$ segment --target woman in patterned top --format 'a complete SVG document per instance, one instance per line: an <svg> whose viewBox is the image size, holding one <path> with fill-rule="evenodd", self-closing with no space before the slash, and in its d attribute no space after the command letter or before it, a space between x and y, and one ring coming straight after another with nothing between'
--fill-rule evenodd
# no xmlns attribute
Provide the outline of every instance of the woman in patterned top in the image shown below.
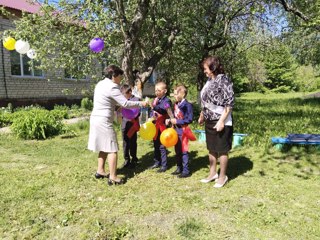
<svg viewBox="0 0 320 240"><path fill-rule="evenodd" d="M232 118L231 112L234 104L234 98L233 85L231 81L224 73L223 67L220 62L219 58L215 56L209 56L202 62L204 72L208 78L208 80L202 90L200 95L201 101L201 112L198 121L201 124L205 123L206 142L209 153L210 172L208 177L200 181L204 183L208 183L215 180L214 188L219 188L224 186L228 180L226 173L228 161L228 152L231 150L233 133ZM220 174L217 173L217 165L218 157L220 160Z"/></svg>

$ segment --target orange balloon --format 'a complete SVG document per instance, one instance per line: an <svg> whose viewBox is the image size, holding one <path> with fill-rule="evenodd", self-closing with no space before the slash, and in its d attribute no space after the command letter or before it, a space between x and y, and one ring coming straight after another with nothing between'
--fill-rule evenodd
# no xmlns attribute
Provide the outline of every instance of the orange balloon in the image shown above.
<svg viewBox="0 0 320 240"><path fill-rule="evenodd" d="M160 136L160 140L161 144L168 148L176 145L178 141L178 135L176 131L172 128L168 128L162 132Z"/></svg>

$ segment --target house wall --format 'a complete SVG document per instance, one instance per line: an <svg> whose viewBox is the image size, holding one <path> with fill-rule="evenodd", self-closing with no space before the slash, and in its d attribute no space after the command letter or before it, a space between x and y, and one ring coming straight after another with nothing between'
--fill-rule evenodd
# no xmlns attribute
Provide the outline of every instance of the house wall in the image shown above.
<svg viewBox="0 0 320 240"><path fill-rule="evenodd" d="M64 79L63 75L64 71L60 70L44 73L44 77L38 77L12 76L11 73L10 51L4 48L2 43L1 45L0 58L0 107L6 106L10 102L15 105L25 105L37 103L43 105L57 103L72 102L74 99L76 103L84 97L83 90L90 90L93 81L89 80L80 80ZM0 15L0 32L14 27L11 19L7 19Z"/></svg>

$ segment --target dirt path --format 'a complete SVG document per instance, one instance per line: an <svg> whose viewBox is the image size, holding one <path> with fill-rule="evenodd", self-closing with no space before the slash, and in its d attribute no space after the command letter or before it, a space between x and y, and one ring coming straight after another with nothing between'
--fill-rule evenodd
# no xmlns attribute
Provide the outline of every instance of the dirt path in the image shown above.
<svg viewBox="0 0 320 240"><path fill-rule="evenodd" d="M303 98L320 98L320 92L318 92L313 94L307 95Z"/></svg>

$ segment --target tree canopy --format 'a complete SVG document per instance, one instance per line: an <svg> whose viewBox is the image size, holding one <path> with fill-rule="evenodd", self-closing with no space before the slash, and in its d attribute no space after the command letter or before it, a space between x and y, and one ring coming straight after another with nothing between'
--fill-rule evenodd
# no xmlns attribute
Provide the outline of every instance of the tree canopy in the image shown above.
<svg viewBox="0 0 320 240"><path fill-rule="evenodd" d="M133 69L138 69L144 84L156 69L163 80L170 84L182 81L200 91L205 81L200 64L207 55L217 54L223 59L228 73L233 77L238 90L256 90L259 84L270 89L286 86L295 89L292 85L293 73L298 65L319 65L320 53L319 46L320 0L262 0L256 1L248 0L238 1L234 0L214 1L184 0L129 0L115 0L111 1L93 0L62 0L51 1L43 0L40 14L24 14L16 23L16 29L5 33L28 41L36 50L43 69L65 68L75 76L89 75L96 80L95 70L99 64L119 63L124 70L126 80L129 84L134 85ZM93 37L103 38L106 48L101 53L94 53L88 48L88 44Z"/></svg>

